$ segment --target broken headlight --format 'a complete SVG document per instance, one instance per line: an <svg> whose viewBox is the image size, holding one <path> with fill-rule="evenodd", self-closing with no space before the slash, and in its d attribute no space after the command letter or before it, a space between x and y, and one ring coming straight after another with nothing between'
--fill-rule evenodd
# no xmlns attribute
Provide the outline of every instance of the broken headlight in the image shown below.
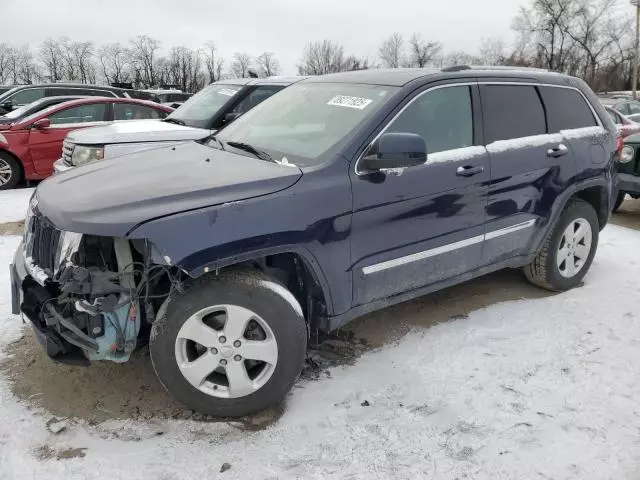
<svg viewBox="0 0 640 480"><path fill-rule="evenodd" d="M77 166L85 164L90 163L97 160L102 160L104 157L104 146L94 146L90 147L88 146L76 145L74 149L71 157L71 161L72 165Z"/></svg>

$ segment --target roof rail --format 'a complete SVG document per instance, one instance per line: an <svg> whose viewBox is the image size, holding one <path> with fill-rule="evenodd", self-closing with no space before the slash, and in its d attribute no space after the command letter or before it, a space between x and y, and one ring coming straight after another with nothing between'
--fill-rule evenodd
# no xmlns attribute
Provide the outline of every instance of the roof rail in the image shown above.
<svg viewBox="0 0 640 480"><path fill-rule="evenodd" d="M447 67L441 69L442 72L454 72L468 70L484 70L507 71L534 71L539 72L554 73L549 70L545 69L530 67L508 66L477 65L457 65L453 66Z"/></svg>

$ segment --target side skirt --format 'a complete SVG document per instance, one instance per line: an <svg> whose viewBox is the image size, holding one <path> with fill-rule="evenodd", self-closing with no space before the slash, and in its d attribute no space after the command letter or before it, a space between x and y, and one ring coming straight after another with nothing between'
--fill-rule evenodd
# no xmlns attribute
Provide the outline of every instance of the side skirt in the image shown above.
<svg viewBox="0 0 640 480"><path fill-rule="evenodd" d="M417 298L485 275L500 270L507 268L518 268L528 264L535 258L535 254L530 255L514 257L498 263L482 267L472 271L451 278L390 297L355 307L343 314L335 316L318 319L318 328L324 331L331 331L340 328L356 318L372 312Z"/></svg>

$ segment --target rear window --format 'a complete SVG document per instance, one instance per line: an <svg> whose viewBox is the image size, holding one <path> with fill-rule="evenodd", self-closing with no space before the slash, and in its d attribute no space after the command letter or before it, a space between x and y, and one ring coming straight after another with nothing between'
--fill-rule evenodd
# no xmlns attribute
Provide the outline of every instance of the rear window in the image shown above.
<svg viewBox="0 0 640 480"><path fill-rule="evenodd" d="M541 95L547 111L549 133L557 133L562 130L566 130L587 127L596 126L597 122L589 106L582 95L577 91L572 89L555 87L539 87Z"/></svg>
<svg viewBox="0 0 640 480"><path fill-rule="evenodd" d="M481 87L486 144L501 140L507 140L537 135L546 134L546 123L544 110L539 96L534 86L504 85L489 85Z"/></svg>

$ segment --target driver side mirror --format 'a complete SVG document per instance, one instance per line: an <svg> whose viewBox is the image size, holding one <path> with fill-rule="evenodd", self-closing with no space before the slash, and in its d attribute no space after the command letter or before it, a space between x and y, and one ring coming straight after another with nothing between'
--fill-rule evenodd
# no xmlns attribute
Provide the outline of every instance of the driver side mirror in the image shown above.
<svg viewBox="0 0 640 480"><path fill-rule="evenodd" d="M359 168L364 171L373 172L387 169L406 168L418 166L427 162L427 150L426 143L423 137L417 134L409 133L385 133L371 146L360 163Z"/></svg>
<svg viewBox="0 0 640 480"><path fill-rule="evenodd" d="M8 100L0 104L0 108L1 108L7 112L11 112L14 108L13 103L11 100Z"/></svg>
<svg viewBox="0 0 640 480"><path fill-rule="evenodd" d="M227 125L230 123L231 123L241 116L241 113L233 112L231 113L227 113L224 117L224 124Z"/></svg>
<svg viewBox="0 0 640 480"><path fill-rule="evenodd" d="M44 118L34 122L31 126L31 128L39 130L43 130L49 128L51 124L51 123L49 118Z"/></svg>

